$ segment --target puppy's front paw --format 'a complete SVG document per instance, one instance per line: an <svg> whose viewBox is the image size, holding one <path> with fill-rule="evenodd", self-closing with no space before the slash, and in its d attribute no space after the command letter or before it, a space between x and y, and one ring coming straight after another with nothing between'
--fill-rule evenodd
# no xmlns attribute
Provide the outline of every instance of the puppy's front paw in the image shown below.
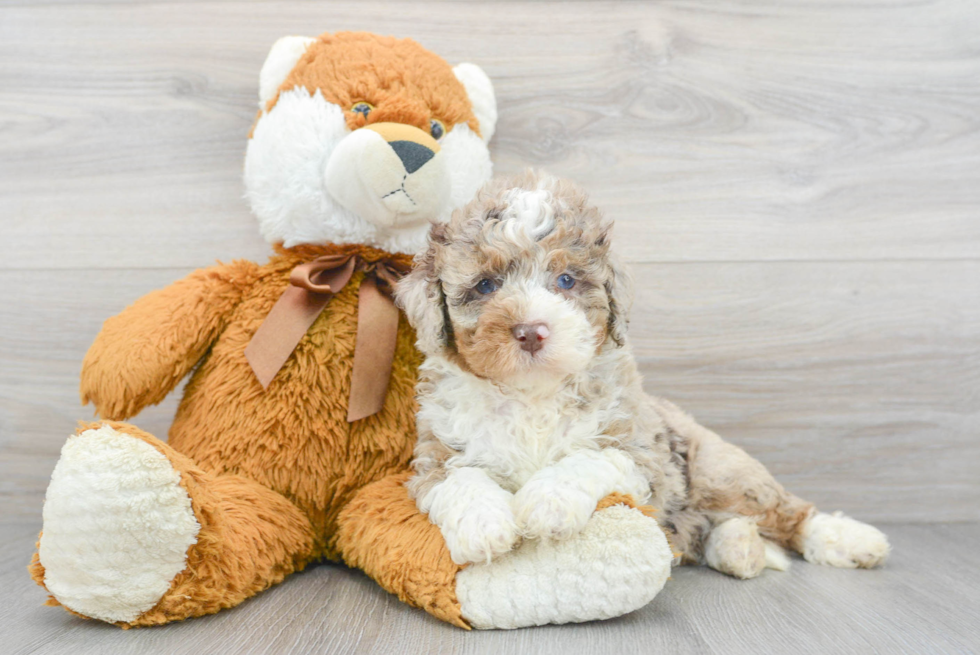
<svg viewBox="0 0 980 655"><path fill-rule="evenodd" d="M546 481L530 481L514 497L515 517L524 537L532 538L565 539L581 531L595 510L597 502L585 492L566 486L553 484Z"/></svg>
<svg viewBox="0 0 980 655"><path fill-rule="evenodd" d="M833 514L818 513L807 521L803 529L803 556L808 562L844 568L871 568L884 562L890 551L890 546L885 535L873 526L857 521L844 515L840 511Z"/></svg>
<svg viewBox="0 0 980 655"><path fill-rule="evenodd" d="M488 563L494 557L510 551L519 539L519 533L511 508L504 504L488 504L481 506L472 506L462 513L454 529L443 528L443 535L450 552L452 560L457 564L478 563Z"/></svg>

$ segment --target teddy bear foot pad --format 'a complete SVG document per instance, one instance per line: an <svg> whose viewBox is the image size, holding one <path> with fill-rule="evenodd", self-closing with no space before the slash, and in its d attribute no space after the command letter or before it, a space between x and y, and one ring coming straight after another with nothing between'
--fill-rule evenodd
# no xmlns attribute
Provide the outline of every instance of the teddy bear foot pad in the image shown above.
<svg viewBox="0 0 980 655"><path fill-rule="evenodd" d="M200 528L186 491L180 484L180 475L164 455L145 442L106 426L87 430L68 439L53 474L43 510L44 528L37 551L44 568L44 586L62 605L77 613L109 622L128 622L153 607L168 590L174 578L185 569L187 549L195 543Z"/></svg>
<svg viewBox="0 0 980 655"><path fill-rule="evenodd" d="M634 508L619 504L597 511L582 532L564 541L528 541L518 550L504 555L485 565L472 565L458 572L456 589L463 616L472 627L480 629L505 629L612 618L637 610L651 601L663 587L670 574L672 552L664 534L655 521Z"/></svg>

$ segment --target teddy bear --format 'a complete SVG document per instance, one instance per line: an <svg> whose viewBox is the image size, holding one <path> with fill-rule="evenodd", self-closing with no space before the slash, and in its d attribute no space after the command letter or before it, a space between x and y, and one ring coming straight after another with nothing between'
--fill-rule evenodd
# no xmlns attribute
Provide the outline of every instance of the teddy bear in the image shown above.
<svg viewBox="0 0 980 655"><path fill-rule="evenodd" d="M264 264L240 260L195 271L170 286L148 294L106 322L84 359L80 385L83 402L94 404L99 421L83 424L65 443L46 494L42 530L29 572L50 594L49 604L126 628L166 623L231 608L315 561L341 561L361 569L402 600L461 628L506 628L607 618L640 608L659 592L669 571L670 550L651 512L620 493L606 498L577 538L557 543L529 542L492 561L465 566L454 563L437 527L419 512L404 487L416 438L414 390L420 359L413 330L391 300L391 289L426 242L427 230L470 200L492 172L489 150L497 115L492 83L475 64L450 65L412 40L349 32L279 39L260 70L259 111L248 140L244 171L247 200L275 254ZM124 421L165 397L190 375L166 442Z"/></svg>

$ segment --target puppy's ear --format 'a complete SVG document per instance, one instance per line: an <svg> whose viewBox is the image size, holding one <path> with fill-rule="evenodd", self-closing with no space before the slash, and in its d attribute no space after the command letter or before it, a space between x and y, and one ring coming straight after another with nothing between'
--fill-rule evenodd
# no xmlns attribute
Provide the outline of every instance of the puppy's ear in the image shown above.
<svg viewBox="0 0 980 655"><path fill-rule="evenodd" d="M438 354L451 345L452 337L445 296L436 271L436 256L439 248L446 243L445 225L434 224L430 232L426 251L416 256L413 270L398 282L395 291L396 304L404 310L410 323L416 331L418 349L429 356Z"/></svg>
<svg viewBox="0 0 980 655"><path fill-rule="evenodd" d="M629 315L633 303L634 293L633 277L630 271L624 265L616 253L611 251L606 255L610 274L605 284L605 288L609 301L610 312L608 328L610 336L617 345L621 347L625 345L628 331Z"/></svg>

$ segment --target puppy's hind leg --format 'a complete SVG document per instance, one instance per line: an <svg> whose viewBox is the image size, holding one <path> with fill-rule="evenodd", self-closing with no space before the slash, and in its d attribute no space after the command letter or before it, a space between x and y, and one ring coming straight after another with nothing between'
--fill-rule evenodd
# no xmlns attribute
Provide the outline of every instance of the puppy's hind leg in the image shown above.
<svg viewBox="0 0 980 655"><path fill-rule="evenodd" d="M785 490L763 465L735 446L728 443L667 401L657 400L657 408L669 426L688 443L687 459L690 493L690 505L711 518L716 527L705 541L705 547L715 542L716 556L720 552L718 544L734 539L734 543L752 543L750 528L740 523L725 527L734 517L746 517L754 523L760 536L772 542L768 547L769 568L785 569L788 561L776 546L791 549L801 554L809 562L847 568L869 568L879 565L886 559L890 549L886 536L874 527L854 520L839 513L829 514L818 512L814 506ZM758 554L758 545L748 550ZM725 547L724 553L734 547ZM716 536L714 530L722 530Z"/></svg>
<svg viewBox="0 0 980 655"><path fill-rule="evenodd" d="M884 562L890 551L887 536L872 526L852 519L839 512L829 514L817 511L813 505L786 491L762 465L734 446L709 433L713 439L702 440L692 463L691 493L698 496L694 503L710 515L730 513L747 517L756 524L761 537L770 540L768 556L770 568L785 570L789 563L780 547L789 548L801 554L808 562L844 568L872 568ZM739 518L720 523L709 535L714 538L714 532ZM728 527L721 533L728 536L736 533L735 527ZM739 533L747 533L751 530L744 526Z"/></svg>

